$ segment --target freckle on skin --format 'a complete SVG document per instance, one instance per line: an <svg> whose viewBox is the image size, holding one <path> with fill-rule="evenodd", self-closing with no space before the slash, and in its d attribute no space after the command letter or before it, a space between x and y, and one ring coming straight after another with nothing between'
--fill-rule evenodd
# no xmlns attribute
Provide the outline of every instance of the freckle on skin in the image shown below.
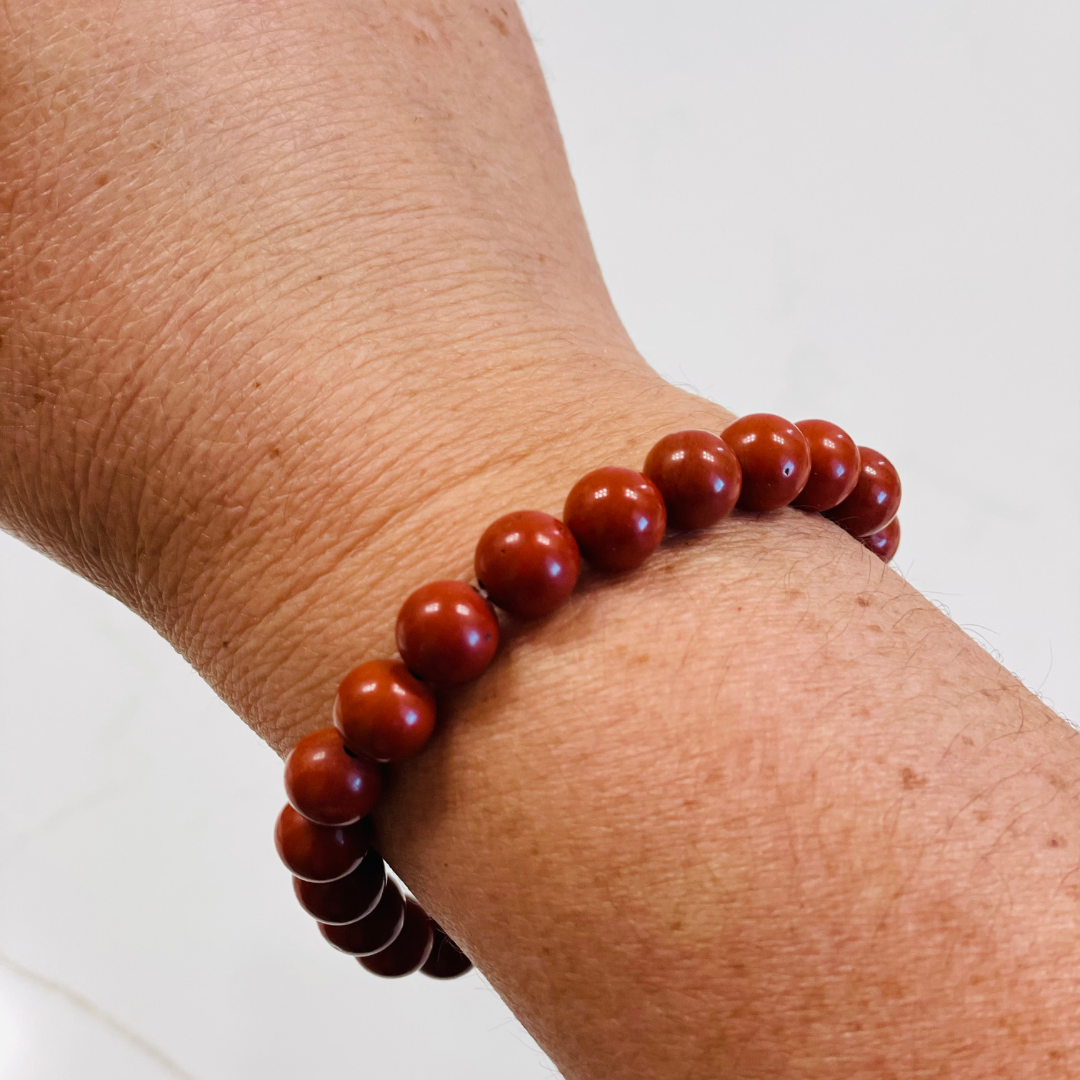
<svg viewBox="0 0 1080 1080"><path fill-rule="evenodd" d="M861 594L856 597L856 603L862 607L869 607L871 603L870 598L863 594Z"/></svg>
<svg viewBox="0 0 1080 1080"><path fill-rule="evenodd" d="M901 771L901 776L903 787L907 790L911 790L923 787L927 784L926 777L921 776L912 769L908 767L904 767Z"/></svg>

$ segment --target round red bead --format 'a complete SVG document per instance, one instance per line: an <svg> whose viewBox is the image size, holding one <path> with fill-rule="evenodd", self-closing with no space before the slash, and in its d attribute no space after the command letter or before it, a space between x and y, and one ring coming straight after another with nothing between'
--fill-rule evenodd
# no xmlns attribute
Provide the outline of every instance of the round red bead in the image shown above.
<svg viewBox="0 0 1080 1080"><path fill-rule="evenodd" d="M799 421L797 426L806 438L809 446L811 464L809 480L791 505L801 509L822 512L836 506L850 494L858 480L860 464L859 450L853 439L843 429L828 421L817 419Z"/></svg>
<svg viewBox="0 0 1080 1080"><path fill-rule="evenodd" d="M380 790L381 776L376 763L349 754L338 731L331 727L314 732L300 740L289 755L285 765L285 786L289 801L300 814L314 822L325 825L346 825L368 815L376 803Z"/></svg>
<svg viewBox="0 0 1080 1080"><path fill-rule="evenodd" d="M320 931L328 942L341 951L356 956L366 956L383 950L393 942L402 929L405 912L404 898L394 881L387 879L381 898L371 913L359 920L343 925L318 924Z"/></svg>
<svg viewBox="0 0 1080 1080"><path fill-rule="evenodd" d="M433 945L429 956L421 969L424 974L437 979L453 979L469 971L473 964L439 926L433 923Z"/></svg>
<svg viewBox="0 0 1080 1080"><path fill-rule="evenodd" d="M457 581L437 581L422 586L410 595L401 608L396 625L397 644L405 664L414 675L437 686L455 686L471 681L483 673L494 658L499 639L498 622L488 603L470 585Z"/></svg>
<svg viewBox="0 0 1080 1080"><path fill-rule="evenodd" d="M890 461L874 449L859 447L861 461L858 480L850 495L836 507L826 512L826 516L855 537L863 537L883 530L896 515L901 501L901 486L898 473Z"/></svg>
<svg viewBox="0 0 1080 1080"><path fill-rule="evenodd" d="M485 530L476 548L475 567L477 578L494 604L520 618L538 618L552 613L571 595L579 576L581 559L577 543L567 526L551 515L537 511L517 511L499 518Z"/></svg>
<svg viewBox="0 0 1080 1080"><path fill-rule="evenodd" d="M643 471L661 493L666 509L668 525L676 529L691 530L709 527L724 518L735 507L741 488L741 468L735 455L719 436L700 430L687 430L666 435L649 451Z"/></svg>
<svg viewBox="0 0 1080 1080"><path fill-rule="evenodd" d="M742 471L742 485L738 506L742 509L759 512L772 511L790 504L802 490L810 474L810 450L805 437L795 425L775 414L757 413L741 417L723 431L722 438L738 458Z"/></svg>
<svg viewBox="0 0 1080 1080"><path fill-rule="evenodd" d="M370 849L360 863L347 877L324 883L316 883L294 878L294 892L302 907L311 915L322 923L336 925L348 924L363 918L371 913L381 898L387 880L383 861L375 849Z"/></svg>
<svg viewBox="0 0 1080 1080"><path fill-rule="evenodd" d="M887 563L893 558L898 548L901 537L899 519L895 517L884 529L859 539L861 543Z"/></svg>
<svg viewBox="0 0 1080 1080"><path fill-rule="evenodd" d="M329 882L343 877L355 869L369 848L370 826L366 818L347 826L325 826L311 822L290 805L286 805L279 815L275 829L275 845L282 860L295 877L314 882Z"/></svg>
<svg viewBox="0 0 1080 1080"><path fill-rule="evenodd" d="M383 762L402 760L418 753L428 741L434 729L436 718L436 701L431 689L414 677L402 662L391 660L371 660L352 670L339 685L334 704L333 719L347 746L356 753Z"/></svg>
<svg viewBox="0 0 1080 1080"><path fill-rule="evenodd" d="M414 900L406 898L403 925L395 940L386 948L376 953L358 958L358 962L367 970L382 977L393 978L406 976L419 970L429 957L433 942L433 924L423 908Z"/></svg>
<svg viewBox="0 0 1080 1080"><path fill-rule="evenodd" d="M662 496L651 480L636 471L620 467L605 467L590 472L576 483L569 494L564 509L564 520L576 539L584 557L600 570L625 571L636 568L653 552L662 540L666 526L666 512Z"/></svg>

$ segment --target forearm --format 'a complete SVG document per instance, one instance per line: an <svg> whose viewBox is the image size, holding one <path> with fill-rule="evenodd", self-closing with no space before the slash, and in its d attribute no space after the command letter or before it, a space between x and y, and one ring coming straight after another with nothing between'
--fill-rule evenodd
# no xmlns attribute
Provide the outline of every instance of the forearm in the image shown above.
<svg viewBox="0 0 1080 1080"><path fill-rule="evenodd" d="M100 6L36 3L10 4L0 136L0 183L12 208L1 258L0 514L6 526L107 586L162 630L250 723L282 750L325 719L336 679L358 660L391 651L393 615L407 591L429 578L467 573L476 536L499 512L528 506L557 510L573 479L595 464L639 464L656 436L682 426L722 427L724 412L661 383L635 355L610 308L579 215L532 51L517 18L463 5L446 17L411 6L195 7L162 2ZM935 610L834 527L787 511L764 523L740 515L710 533L671 542L639 573L614 583L591 582L557 618L512 636L492 673L458 700L431 750L396 776L378 823L380 846L431 911L457 935L569 1076L884 1076L1030 1074L1072 1052L1078 939L1076 749L1067 729Z"/></svg>

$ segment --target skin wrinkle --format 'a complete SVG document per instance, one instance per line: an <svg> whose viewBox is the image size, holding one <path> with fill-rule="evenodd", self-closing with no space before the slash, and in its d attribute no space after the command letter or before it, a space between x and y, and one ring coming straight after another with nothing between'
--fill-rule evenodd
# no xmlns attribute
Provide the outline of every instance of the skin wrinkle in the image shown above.
<svg viewBox="0 0 1080 1080"><path fill-rule="evenodd" d="M312 579L307 583L289 580L288 593L295 599L313 589L322 581L331 576L340 564L337 559L327 568L320 563L325 552L319 553L319 538L313 536L301 547L305 554L305 566L315 566ZM488 463L482 462L460 476L455 485L447 487L445 481L440 481L443 488L438 497L438 503L444 503L449 507L457 503L468 503L468 497L462 497L458 494L462 486L491 473ZM416 492L414 510L422 504L428 516L436 520L440 514L440 507L432 501L433 491L420 489ZM352 549L363 545L364 539L357 540L345 537L345 551L338 558L345 559L352 554ZM398 523L401 531L408 523L408 517ZM275 635L267 634L268 640L273 640ZM320 597L316 594L316 604ZM528 454L521 459L527 460ZM282 618L293 618L289 615Z"/></svg>
<svg viewBox="0 0 1080 1080"><path fill-rule="evenodd" d="M332 557L329 567L323 564L327 551L320 551L320 538L309 531L303 544L298 543L292 546L304 550L304 567L314 567L306 582L302 579L290 579L287 591L294 602L334 573L355 550L363 547L372 533L386 527L395 518L399 532L404 530L421 505L425 505L428 518L438 518L438 510L432 511L431 500L434 490L421 488L415 494L415 502L411 508L396 511L389 519L385 517L377 525L358 535L345 535L338 544L345 549ZM440 493L439 500L450 506L459 501L459 487L486 473L489 467L486 463L480 463L466 472L448 490L443 479L433 479L432 483L438 483L443 489ZM328 508L322 503L320 511L325 512ZM211 594L211 600L215 603L219 599ZM268 640L273 640L273 634L267 634Z"/></svg>

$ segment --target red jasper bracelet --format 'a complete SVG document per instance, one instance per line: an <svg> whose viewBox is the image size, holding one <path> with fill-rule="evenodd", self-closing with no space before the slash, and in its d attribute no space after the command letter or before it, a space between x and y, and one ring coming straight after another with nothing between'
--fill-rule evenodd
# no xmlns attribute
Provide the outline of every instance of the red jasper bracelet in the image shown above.
<svg viewBox="0 0 1080 1080"><path fill-rule="evenodd" d="M734 508L766 513L787 506L825 514L887 563L899 547L900 480L891 462L875 450L857 446L847 433L828 421L809 420L794 424L772 414L752 414L735 421L719 436L695 429L666 435L650 450L642 473L619 467L598 468L578 481L567 496L562 520L538 511L515 511L495 521L481 536L474 559L478 588L459 581L437 581L421 586L406 599L397 617L396 638L401 660L368 660L345 676L334 699L333 726L310 733L295 746L285 762L286 805L276 822L276 849L294 877L295 895L329 942L378 975L397 978L419 970L440 980L457 977L473 966L459 948L387 875L383 860L371 845L368 817L379 797L382 765L419 754L433 733L437 712L436 692L473 681L489 667L500 641L495 607L518 619L537 619L553 612L574 592L583 559L600 571L623 572L639 566L658 547L667 529L696 530L716 524Z"/></svg>

